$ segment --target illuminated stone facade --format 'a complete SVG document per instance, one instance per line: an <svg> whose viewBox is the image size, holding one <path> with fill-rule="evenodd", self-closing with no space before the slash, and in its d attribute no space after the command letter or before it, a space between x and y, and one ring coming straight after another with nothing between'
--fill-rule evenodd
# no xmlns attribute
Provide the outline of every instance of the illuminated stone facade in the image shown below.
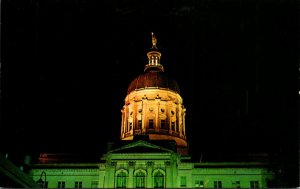
<svg viewBox="0 0 300 189"><path fill-rule="evenodd" d="M47 187L50 188L266 188L268 181L272 180L273 174L267 171L268 164L263 162L191 162L189 156L182 156L172 150L141 140L139 140L109 151L102 158L103 162L97 163L56 163L44 161L44 163L33 165L31 175L34 180L39 180L42 171L45 171L47 175ZM44 154L44 159L47 160L47 154Z"/></svg>
<svg viewBox="0 0 300 189"><path fill-rule="evenodd" d="M186 139L185 120L185 110L178 86L175 81L164 74L164 69L160 62L161 55L156 46L157 40L152 33L152 48L147 54L149 62L145 67L144 73L140 75L130 83L122 110L121 134L119 144L112 145L110 149L99 159L99 163L62 163L52 154L42 154L40 158L40 163L33 165L30 174L34 180L39 180L42 170L47 174L47 187L50 188L266 188L273 177L273 173L268 171L268 162L261 161L241 162L192 162L191 158L188 154L188 144Z"/></svg>

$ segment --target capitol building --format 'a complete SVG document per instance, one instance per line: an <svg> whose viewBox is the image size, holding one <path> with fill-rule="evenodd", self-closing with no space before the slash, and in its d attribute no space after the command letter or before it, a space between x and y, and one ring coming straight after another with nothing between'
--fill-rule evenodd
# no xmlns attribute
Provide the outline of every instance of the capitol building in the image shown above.
<svg viewBox="0 0 300 189"><path fill-rule="evenodd" d="M128 87L127 94L124 99L124 104L121 110L120 140L109 143L107 151L102 156L99 162L71 161L67 154L55 153L44 153L40 154L38 163L31 165L29 175L34 181L42 181L42 187L47 188L267 188L274 177L274 173L270 171L268 161L252 159L248 161L213 161L203 161L193 162L189 152L188 138L187 137L185 119L186 111L178 84L174 79L167 76L161 58L162 54L157 47L157 39L152 32L152 43L147 54L148 62L138 76L132 80Z"/></svg>

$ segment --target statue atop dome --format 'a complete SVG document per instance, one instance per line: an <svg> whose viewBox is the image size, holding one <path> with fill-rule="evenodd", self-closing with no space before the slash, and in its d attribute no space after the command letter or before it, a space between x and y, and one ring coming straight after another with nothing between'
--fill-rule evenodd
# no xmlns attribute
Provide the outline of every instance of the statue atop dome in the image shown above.
<svg viewBox="0 0 300 189"><path fill-rule="evenodd" d="M157 49L156 43L157 45L157 40L153 32L151 33L152 37L152 49Z"/></svg>

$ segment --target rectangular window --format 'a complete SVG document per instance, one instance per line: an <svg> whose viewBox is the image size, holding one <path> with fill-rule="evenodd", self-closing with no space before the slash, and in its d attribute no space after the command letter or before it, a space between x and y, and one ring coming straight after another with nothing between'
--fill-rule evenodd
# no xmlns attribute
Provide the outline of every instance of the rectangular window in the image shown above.
<svg viewBox="0 0 300 189"><path fill-rule="evenodd" d="M250 181L250 188L259 188L259 182L257 181Z"/></svg>
<svg viewBox="0 0 300 189"><path fill-rule="evenodd" d="M82 181L75 181L75 187L73 188L82 188Z"/></svg>
<svg viewBox="0 0 300 189"><path fill-rule="evenodd" d="M200 188L200 181L196 180L195 183L195 188Z"/></svg>
<svg viewBox="0 0 300 189"><path fill-rule="evenodd" d="M58 185L57 188L65 188L65 181L58 181Z"/></svg>
<svg viewBox="0 0 300 189"><path fill-rule="evenodd" d="M200 181L199 183L199 187L202 188L204 188L204 181Z"/></svg>
<svg viewBox="0 0 300 189"><path fill-rule="evenodd" d="M91 188L98 188L98 181L92 181L91 184Z"/></svg>
<svg viewBox="0 0 300 189"><path fill-rule="evenodd" d="M130 126L129 130L132 130L132 122L128 123L130 124Z"/></svg>
<svg viewBox="0 0 300 189"><path fill-rule="evenodd" d="M204 188L204 181L200 180L196 180L195 183L195 188Z"/></svg>
<svg viewBox="0 0 300 189"><path fill-rule="evenodd" d="M175 122L171 122L171 125L172 131L175 131Z"/></svg>
<svg viewBox="0 0 300 189"><path fill-rule="evenodd" d="M142 127L142 120L138 120L138 129L141 129Z"/></svg>
<svg viewBox="0 0 300 189"><path fill-rule="evenodd" d="M222 182L220 181L214 181L214 188L222 188Z"/></svg>
<svg viewBox="0 0 300 189"><path fill-rule="evenodd" d="M149 128L152 129L154 128L154 124L153 119L149 119Z"/></svg>
<svg viewBox="0 0 300 189"><path fill-rule="evenodd" d="M181 176L180 179L180 186L182 187L186 187L186 176Z"/></svg>
<svg viewBox="0 0 300 189"><path fill-rule="evenodd" d="M232 188L240 188L240 181L234 181L236 182L232 182Z"/></svg>
<svg viewBox="0 0 300 189"><path fill-rule="evenodd" d="M165 129L166 127L166 121L165 120L161 120L161 129Z"/></svg>

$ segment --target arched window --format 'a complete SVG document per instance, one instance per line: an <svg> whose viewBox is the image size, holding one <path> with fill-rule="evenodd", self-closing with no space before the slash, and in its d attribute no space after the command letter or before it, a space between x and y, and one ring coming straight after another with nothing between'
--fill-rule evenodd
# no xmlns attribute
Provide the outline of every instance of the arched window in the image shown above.
<svg viewBox="0 0 300 189"><path fill-rule="evenodd" d="M116 177L116 187L119 188L126 188L126 179L127 175L125 171L122 171L118 173Z"/></svg>
<svg viewBox="0 0 300 189"><path fill-rule="evenodd" d="M162 173L159 171L157 171L154 175L154 188L164 188L164 177L163 173Z"/></svg>
<svg viewBox="0 0 300 189"><path fill-rule="evenodd" d="M145 188L145 183L146 179L145 181L146 176L145 173L144 173L141 171L140 171L136 173L135 176L135 182L136 188Z"/></svg>

